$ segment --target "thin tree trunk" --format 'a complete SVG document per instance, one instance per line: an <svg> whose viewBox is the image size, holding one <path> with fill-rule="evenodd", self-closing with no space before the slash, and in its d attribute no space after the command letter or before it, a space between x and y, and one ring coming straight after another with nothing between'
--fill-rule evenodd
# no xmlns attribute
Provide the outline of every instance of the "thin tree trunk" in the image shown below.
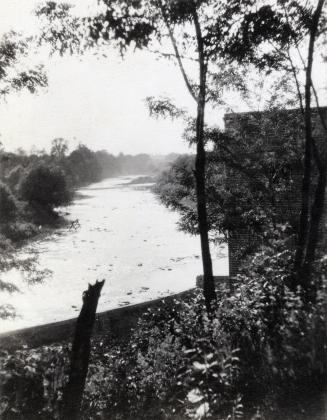
<svg viewBox="0 0 327 420"><path fill-rule="evenodd" d="M210 314L212 307L212 302L216 299L216 295L213 276L212 262L209 243L208 226L206 201L205 175L206 165L206 156L204 144L204 120L206 96L206 68L201 30L196 10L193 15L197 39L199 58L199 90L197 107L196 130L196 139L197 149L195 165L196 192L197 200L198 224L200 236L203 268L203 291L207 310Z"/></svg>
<svg viewBox="0 0 327 420"><path fill-rule="evenodd" d="M199 108L197 119L197 149L195 167L196 189L197 202L198 222L201 243L201 247L203 268L203 289L207 310L211 312L211 302L216 299L216 296L213 277L212 263L209 243L206 201L205 184L205 174L206 158L203 140L203 128L201 120L203 111Z"/></svg>
<svg viewBox="0 0 327 420"><path fill-rule="evenodd" d="M309 233L308 237L308 241L305 259L304 264L304 271L309 277L314 261L315 261L317 248L321 234L320 229L324 213L325 198L326 190L327 179L326 172L326 164L320 159L323 159L319 156L319 152L316 145L314 143L314 154L318 169L319 172L318 183L316 188L314 201L312 205L311 214L311 224Z"/></svg>
<svg viewBox="0 0 327 420"><path fill-rule="evenodd" d="M96 311L101 291L104 284L104 280L100 282L97 282L93 285L89 285L88 290L83 292L83 305L77 321L72 349L70 367L69 380L64 390L63 399L63 405L62 420L78 420L79 416L82 399L88 369L91 347L90 342L96 315Z"/></svg>
<svg viewBox="0 0 327 420"><path fill-rule="evenodd" d="M205 60L202 35L197 13L196 6L194 4L193 16L198 48L199 72L199 91L197 96L194 90L185 71L173 32L168 21L165 10L165 6L163 2L159 2L159 6L170 37L177 61L187 88L193 98L197 103L196 134L197 151L196 155L195 170L196 193L197 201L198 225L200 235L203 270L203 292L205 299L207 311L211 312L211 304L216 298L213 276L212 262L209 243L207 213L205 180L206 158L204 143L204 118L206 98L206 74L207 70Z"/></svg>
<svg viewBox="0 0 327 420"><path fill-rule="evenodd" d="M302 270L304 261L306 254L306 250L308 242L308 236L310 236L310 202L311 186L312 182L311 178L312 172L312 130L311 107L311 79L315 41L320 17L323 5L325 0L319 0L317 7L313 15L310 31L307 65L306 70L305 97L305 108L304 112L305 132L304 172L302 184L302 201L298 234L298 241L295 259L295 269L299 277L303 274Z"/></svg>
<svg viewBox="0 0 327 420"><path fill-rule="evenodd" d="M312 137L311 114L311 80L312 58L312 53L310 53L311 58L307 67L306 74L307 72L305 90L305 109L304 113L305 131L304 169L302 184L302 189L301 210L299 223L297 248L295 258L295 268L298 273L302 270L301 269L305 253L310 221L309 220L310 195L311 191L312 154Z"/></svg>

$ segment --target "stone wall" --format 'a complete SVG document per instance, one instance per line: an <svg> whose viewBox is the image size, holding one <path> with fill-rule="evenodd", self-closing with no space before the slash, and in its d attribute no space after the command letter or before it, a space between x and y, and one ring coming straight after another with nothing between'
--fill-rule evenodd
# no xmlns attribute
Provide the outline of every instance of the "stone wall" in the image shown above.
<svg viewBox="0 0 327 420"><path fill-rule="evenodd" d="M303 131L303 118L299 109L286 110L288 111L260 112L236 113L226 114L224 118L225 124L225 132L236 139L241 137L253 141L260 137L260 147L262 152L269 152L273 153L282 143L292 141L300 150L303 149L304 140ZM229 235L229 266L230 276L235 276L238 272L239 267L246 254L250 254L252 245L260 246L256 237L249 229L240 229L239 231ZM294 168L292 175L292 184L288 193L285 197L284 202L280 203L278 210L286 220L295 216L298 217L301 201L301 192L302 172L302 168ZM317 142L321 156L327 161L327 135L322 123L317 109L312 109L313 135ZM231 182L237 182L242 175L233 171ZM327 125L327 106L320 109L320 110ZM269 126L264 126L264 122L268 117L273 119L273 124ZM326 232L327 212L322 228ZM252 157L254 159L260 159L260 153Z"/></svg>

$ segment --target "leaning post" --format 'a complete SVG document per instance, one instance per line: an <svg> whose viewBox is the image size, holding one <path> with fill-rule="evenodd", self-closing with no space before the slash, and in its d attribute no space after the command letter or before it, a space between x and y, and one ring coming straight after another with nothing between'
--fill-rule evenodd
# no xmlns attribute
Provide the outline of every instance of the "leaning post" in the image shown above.
<svg viewBox="0 0 327 420"><path fill-rule="evenodd" d="M90 357L91 343L91 337L96 315L96 311L101 291L105 281L103 280L92 285L89 284L88 289L83 292L83 304L76 325L70 361L69 379L63 393L62 420L78 420L83 395Z"/></svg>

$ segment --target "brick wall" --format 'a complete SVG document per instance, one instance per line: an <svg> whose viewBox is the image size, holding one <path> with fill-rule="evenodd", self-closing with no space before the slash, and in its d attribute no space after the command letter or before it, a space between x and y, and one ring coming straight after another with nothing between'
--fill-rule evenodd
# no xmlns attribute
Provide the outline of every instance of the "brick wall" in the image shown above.
<svg viewBox="0 0 327 420"><path fill-rule="evenodd" d="M225 131L236 139L241 137L250 141L255 141L260 138L260 145L259 150L273 152L284 142L292 141L295 146L303 150L303 119L299 109L280 111L272 113L264 112L255 112L226 114L224 118L225 124ZM246 255L250 254L253 245L260 246L258 239L250 230L244 228L229 235L228 243L229 247L229 266L230 276L236 276L241 262ZM286 220L291 217L298 216L301 202L301 190L302 172L301 168L294 168L291 187L285 198L284 202L280 203L278 210ZM313 134L318 144L321 157L327 160L327 136L322 124L317 108L312 110ZM241 175L233 171L232 179L228 181L236 183ZM274 123L268 126L264 126L264 121L267 120L267 116L272 117ZM323 107L321 111L327 124L327 107ZM325 212L325 217L322 227L325 233L327 224L327 212ZM252 158L255 159L260 159L260 152ZM327 235L323 235L326 241L322 246L327 244Z"/></svg>

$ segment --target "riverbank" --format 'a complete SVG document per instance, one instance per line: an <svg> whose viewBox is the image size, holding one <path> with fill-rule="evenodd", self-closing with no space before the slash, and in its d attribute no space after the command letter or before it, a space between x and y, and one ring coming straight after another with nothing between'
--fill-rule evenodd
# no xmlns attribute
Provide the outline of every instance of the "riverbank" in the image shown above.
<svg viewBox="0 0 327 420"><path fill-rule="evenodd" d="M9 221L5 223L0 223L0 246L4 246L4 243L9 240L15 248L20 248L28 244L32 241L36 241L44 239L55 232L59 229L70 227L72 222L69 217L70 213L60 208L54 209L50 211L39 206L34 207L30 207L25 203L21 203L20 210L17 215L17 220ZM153 185L157 177L148 175L146 176L141 175L133 176L127 176L132 177L131 181L127 183L123 183L122 186L139 185ZM75 186L72 194L71 201L86 198L85 194L78 192L82 189L88 188L93 183L87 183L82 186ZM68 208L64 205L64 209Z"/></svg>

